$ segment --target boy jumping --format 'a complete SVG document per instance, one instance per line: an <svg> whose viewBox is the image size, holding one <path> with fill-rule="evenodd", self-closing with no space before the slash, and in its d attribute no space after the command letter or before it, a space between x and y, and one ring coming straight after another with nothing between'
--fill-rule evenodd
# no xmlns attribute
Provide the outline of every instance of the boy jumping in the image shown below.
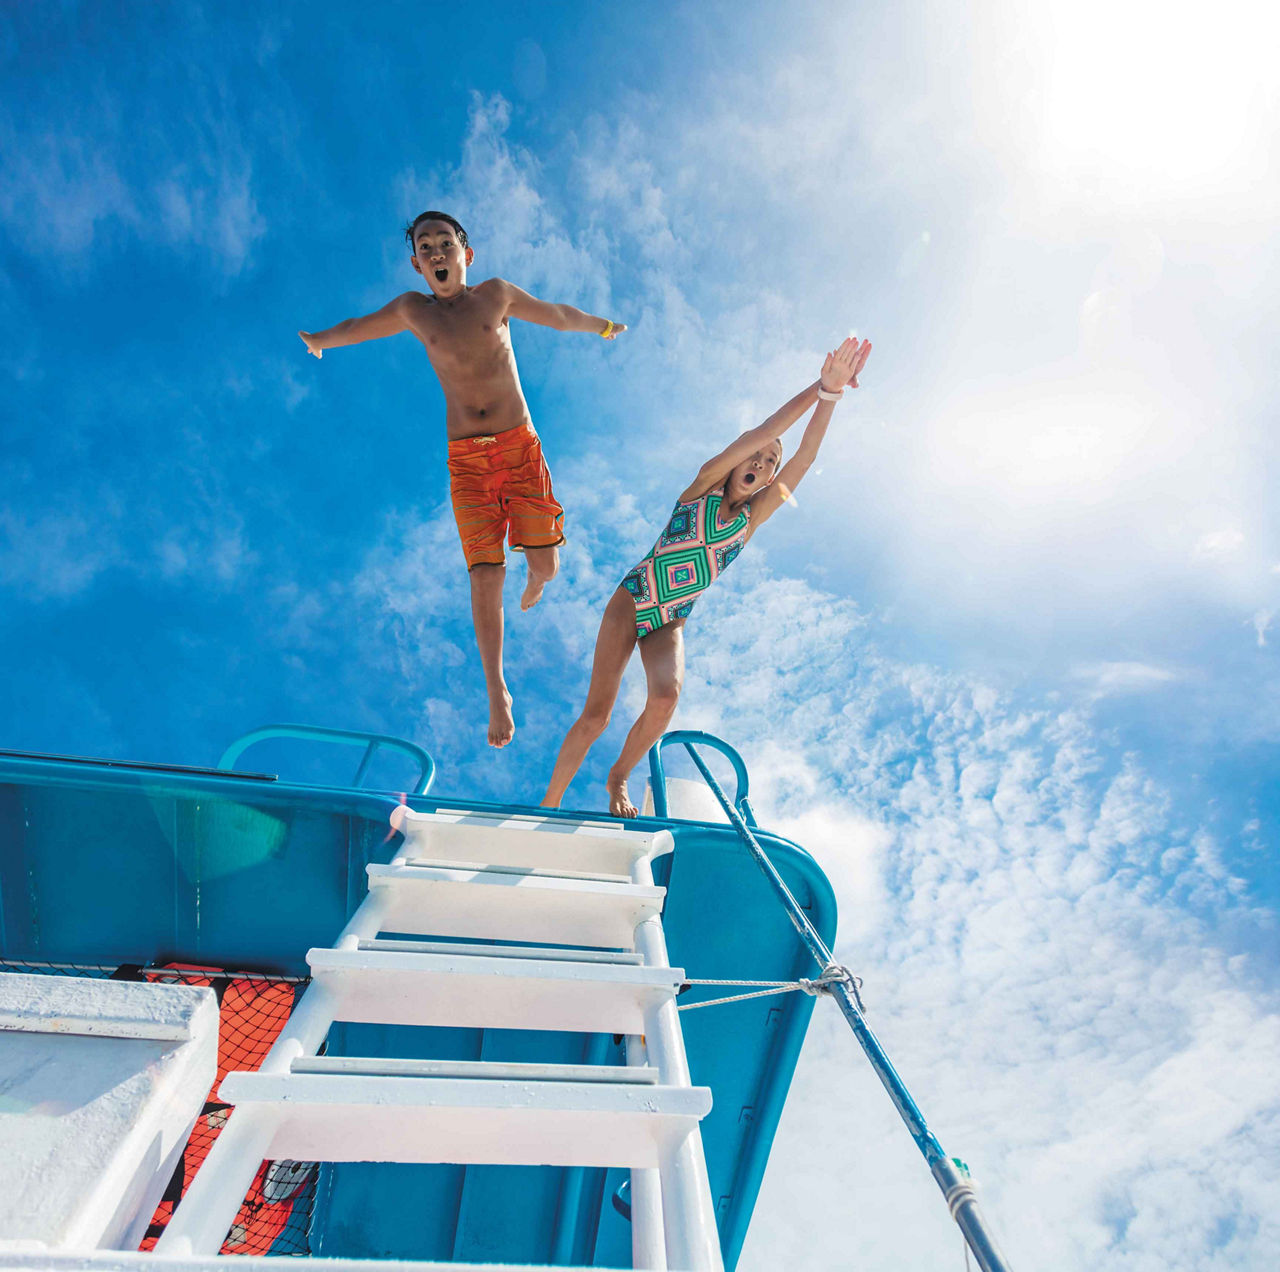
<svg viewBox="0 0 1280 1272"><path fill-rule="evenodd" d="M322 332L298 332L310 352L319 359L325 350L410 331L422 342L444 392L452 502L470 576L473 620L489 698L489 744L501 748L513 738L512 699L504 680L502 655L504 622L502 596L505 577L504 535L513 550L525 552L528 579L521 599L522 611L533 607L558 569L558 545L564 541L563 517L521 387L509 330L512 317L564 331L590 332L611 340L627 327L568 305L541 301L499 277L469 287L466 273L474 258L465 230L453 217L438 211L425 211L405 229L414 269L427 283L432 295L410 290L370 315L346 320Z"/></svg>

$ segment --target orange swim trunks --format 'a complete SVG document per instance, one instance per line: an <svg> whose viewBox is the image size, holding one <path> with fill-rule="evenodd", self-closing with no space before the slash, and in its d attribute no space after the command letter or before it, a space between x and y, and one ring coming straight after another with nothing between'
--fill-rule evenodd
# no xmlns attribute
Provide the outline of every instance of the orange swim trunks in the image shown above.
<svg viewBox="0 0 1280 1272"><path fill-rule="evenodd" d="M480 436L451 440L448 444L448 466L451 477L451 497L468 569L480 564L504 564L504 534L513 550L554 546L563 542L563 509L555 498L538 436L531 424L525 424L493 436Z"/></svg>

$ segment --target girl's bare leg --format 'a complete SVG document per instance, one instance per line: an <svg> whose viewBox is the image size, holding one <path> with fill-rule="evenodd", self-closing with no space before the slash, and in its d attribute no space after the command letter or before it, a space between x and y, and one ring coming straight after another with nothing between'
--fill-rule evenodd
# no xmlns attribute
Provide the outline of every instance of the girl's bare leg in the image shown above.
<svg viewBox="0 0 1280 1272"><path fill-rule="evenodd" d="M626 778L666 730L674 714L682 687L684 671L683 623L658 628L638 643L646 675L648 694L645 708L629 732L620 755L609 774L607 782L611 813L617 816L635 817L638 811L629 798Z"/></svg>
<svg viewBox="0 0 1280 1272"><path fill-rule="evenodd" d="M586 704L582 713L569 730L559 752L542 806L558 808L569 785L591 746L608 725L623 673L636 643L634 602L624 588L618 587L606 607L598 634Z"/></svg>

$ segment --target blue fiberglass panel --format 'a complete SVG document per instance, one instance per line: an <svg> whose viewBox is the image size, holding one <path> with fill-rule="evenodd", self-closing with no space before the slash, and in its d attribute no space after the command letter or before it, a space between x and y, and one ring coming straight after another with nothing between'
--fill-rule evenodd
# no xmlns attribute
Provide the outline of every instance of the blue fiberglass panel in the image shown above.
<svg viewBox="0 0 1280 1272"><path fill-rule="evenodd" d="M4 957L40 961L79 961L93 949L110 948L123 962L149 956L156 948L171 948L178 938L179 914L194 915L190 890L177 867L173 850L179 813L173 801L140 789L118 789L107 792L36 788L8 788L18 823L6 828L5 851L0 857L0 882L5 902Z"/></svg>
<svg viewBox="0 0 1280 1272"><path fill-rule="evenodd" d="M306 949L331 943L365 892L364 865L393 855L386 819L396 799L371 793L204 776L104 770L72 761L0 759L0 956L9 961L96 964L183 962L304 974ZM369 1166L327 1168L321 1181L311 1243L316 1254L619 1265L630 1261L630 1226L612 1200L627 1172L523 1167ZM736 1261L813 1001L800 994L681 1013L693 1081L712 1088L715 1105L701 1128L727 1266ZM786 980L815 971L756 865L729 827L669 822L678 844L674 855L654 863L658 883L671 870L664 922L672 962L698 978ZM395 1030L342 1025L330 1037L334 1053L455 1056L621 1064L622 1052L611 1037L466 1030ZM803 850L761 831L760 838L825 940L834 936L835 904L827 880ZM414 796L415 809L471 808L487 814L543 811ZM721 992L700 986L681 996L683 1005ZM665 823L640 818L632 828L656 831Z"/></svg>
<svg viewBox="0 0 1280 1272"><path fill-rule="evenodd" d="M386 838L386 819L395 798L262 784L234 779L105 770L75 763L0 759L0 958L10 961L95 964L183 962L304 974L307 948L331 943L364 891L364 865Z"/></svg>

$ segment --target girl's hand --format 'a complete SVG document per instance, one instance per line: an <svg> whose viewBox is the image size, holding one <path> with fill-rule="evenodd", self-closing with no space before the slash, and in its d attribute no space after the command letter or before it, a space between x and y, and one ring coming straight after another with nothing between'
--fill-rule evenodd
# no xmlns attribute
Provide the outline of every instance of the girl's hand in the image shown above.
<svg viewBox="0 0 1280 1272"><path fill-rule="evenodd" d="M871 344L870 340L864 340L859 346L855 339L853 344L857 345L857 351L852 372L847 382L850 387L858 387L857 377L863 369L871 351Z"/></svg>
<svg viewBox="0 0 1280 1272"><path fill-rule="evenodd" d="M858 342L856 338L850 336L834 351L827 355L820 376L820 383L826 392L839 392L847 385L858 388L857 376L864 366L871 349L870 341Z"/></svg>
<svg viewBox="0 0 1280 1272"><path fill-rule="evenodd" d="M850 336L834 351L827 354L820 375L821 388L830 393L840 393L852 375L857 353L857 342Z"/></svg>
<svg viewBox="0 0 1280 1272"><path fill-rule="evenodd" d="M838 393L847 384L858 389L858 373L867 363L867 356L872 350L872 342L865 340L861 344L851 335L835 352L827 354L827 361L823 362L820 382L827 393Z"/></svg>
<svg viewBox="0 0 1280 1272"><path fill-rule="evenodd" d="M317 358L322 358L323 354L323 350L312 343L313 337L311 332L299 331L299 335L306 345L308 352Z"/></svg>

